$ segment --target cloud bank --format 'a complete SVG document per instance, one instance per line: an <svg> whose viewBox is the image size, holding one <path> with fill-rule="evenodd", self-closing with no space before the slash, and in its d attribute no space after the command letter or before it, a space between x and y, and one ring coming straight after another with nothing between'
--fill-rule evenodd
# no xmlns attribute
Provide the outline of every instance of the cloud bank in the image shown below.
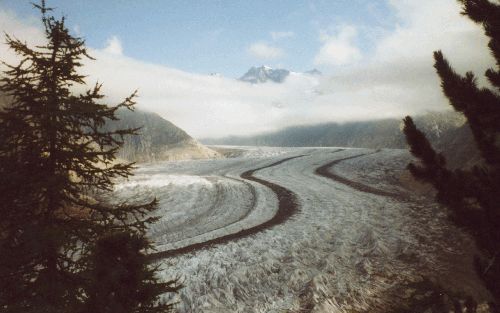
<svg viewBox="0 0 500 313"><path fill-rule="evenodd" d="M360 50L354 45L353 40L357 35L357 31L355 27L351 26L343 26L339 28L337 35L330 35L326 33L321 34L320 38L323 43L323 45L314 60L315 65L325 65L334 66L351 64L360 60L362 56Z"/></svg>
<svg viewBox="0 0 500 313"><path fill-rule="evenodd" d="M193 74L127 57L117 38L112 38L105 49L92 49L90 54L98 60L86 62L83 72L89 75L87 79L91 85L98 80L104 83L104 92L111 103L117 103L135 89L139 89L138 107L159 114L198 138L256 134L298 124L310 124L333 121L342 122L394 117L399 118L407 114L416 114L430 110L441 110L449 107L440 90L439 83L433 68L432 51L441 49L459 71L474 70L480 77L494 62L486 47L487 41L480 27L459 14L460 9L455 0L389 0L390 4L398 18L399 22L393 29L380 35L368 54L356 45L358 34L365 30L355 25L333 27L338 31L318 33L321 45L317 50L315 59L311 60L331 72L322 77L293 74L282 84L269 83L258 85L253 85L222 77ZM40 43L41 30L36 21L19 19L13 13L0 10L0 29L32 43ZM264 42L250 47L250 52L262 58L276 58L283 55L283 51ZM6 50L5 45L0 45L0 58L10 63L15 57Z"/></svg>
<svg viewBox="0 0 500 313"><path fill-rule="evenodd" d="M120 39L115 36L113 36L109 39L108 40L106 46L103 50L105 52L116 55L123 55L123 51L122 44L120 40Z"/></svg>

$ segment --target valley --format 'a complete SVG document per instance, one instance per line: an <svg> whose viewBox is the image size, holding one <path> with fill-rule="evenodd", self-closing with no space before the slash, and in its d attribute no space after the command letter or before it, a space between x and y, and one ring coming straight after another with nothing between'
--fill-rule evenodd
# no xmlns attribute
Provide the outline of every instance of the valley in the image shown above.
<svg viewBox="0 0 500 313"><path fill-rule="evenodd" d="M164 162L142 165L130 179L117 185L116 195L141 201L156 196L160 202L159 209L154 214L162 218L150 227L149 235L158 249L152 256L163 269L164 278L171 278L180 275L185 285L178 297L181 312L303 312L337 312L371 310L381 312L400 302L401 285L420 281L422 276L433 277L451 286L456 279L468 281L467 288L480 298L484 295L477 283L472 265L472 249L462 249L472 244L469 238L447 222L445 210L435 205L431 197L414 196L400 182L410 155L406 150L392 149L236 147L242 152L236 157L223 159ZM459 276L449 274L458 261L466 269Z"/></svg>
<svg viewBox="0 0 500 313"><path fill-rule="evenodd" d="M500 0L382 1L129 1L125 1L0 0L0 28L4 37L0 53L0 312L110 313L500 313Z"/></svg>

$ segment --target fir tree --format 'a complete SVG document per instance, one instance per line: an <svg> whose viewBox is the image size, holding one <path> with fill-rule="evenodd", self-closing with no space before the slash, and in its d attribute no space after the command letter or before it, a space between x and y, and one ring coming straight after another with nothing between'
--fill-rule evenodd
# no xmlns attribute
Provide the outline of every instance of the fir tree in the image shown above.
<svg viewBox="0 0 500 313"><path fill-rule="evenodd" d="M490 38L489 47L496 61L496 66L486 71L486 76L494 89L480 88L473 73L469 72L462 76L454 71L444 56L440 51L434 53L435 68L441 80L441 85L444 93L455 110L464 114L472 131L478 149L485 163L470 169L449 170L442 155L435 152L423 133L418 130L410 117L404 119L404 131L412 153L420 160L420 164L410 163L408 168L417 179L431 183L437 191L437 200L447 206L450 210L452 220L472 234L481 252L476 261L478 274L483 280L498 304L500 299L500 140L500 6L487 0L462 0L463 14L483 26L486 35Z"/></svg>
<svg viewBox="0 0 500 313"><path fill-rule="evenodd" d="M16 65L6 64L5 76L0 81L0 90L10 98L10 104L0 112L0 305L2 312L80 312L88 301L90 284L88 272L93 268L91 252L97 240L110 233L125 232L141 244L135 248L145 250L152 247L143 237L147 224L154 221L148 214L157 207L156 199L147 204L125 203L110 205L101 195L112 190L114 178L130 176L133 164L116 163L115 155L126 135L135 134L138 129L124 129L105 132L102 127L107 121L116 120L116 111L120 108L133 109L135 93L113 108L103 103L100 84L81 94L74 94L75 87L85 85L84 77L80 72L82 58L89 58L83 40L72 36L65 25L65 20L48 15L50 10L43 1L36 8L41 11L46 44L32 48L20 40L6 35L7 43L19 56L21 61ZM172 284L162 284L154 278L154 271L148 270L143 264L133 270L141 273L150 284L142 285L137 282L136 287L146 286L150 288L147 300L149 304L142 302L142 306L153 306L158 294L171 290Z"/></svg>
<svg viewBox="0 0 500 313"><path fill-rule="evenodd" d="M172 312L172 304L158 302L158 297L165 292L175 292L180 288L174 280L166 282L158 282L155 278L156 268L148 266L148 257L144 252L148 247L148 243L143 236L139 236L135 234L126 232L120 232L105 236L99 239L91 255L91 261L90 284L88 289L89 299L87 303L86 312L93 313L112 313L116 312L127 313L139 313Z"/></svg>

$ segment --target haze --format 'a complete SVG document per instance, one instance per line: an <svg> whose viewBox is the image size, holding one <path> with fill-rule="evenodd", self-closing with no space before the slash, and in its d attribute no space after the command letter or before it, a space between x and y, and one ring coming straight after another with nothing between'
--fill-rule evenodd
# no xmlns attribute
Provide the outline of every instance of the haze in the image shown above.
<svg viewBox="0 0 500 313"><path fill-rule="evenodd" d="M121 1L108 1L105 6L113 7L117 16L106 18L91 17L99 7L92 1L76 4L72 2L53 1L58 10L68 15L68 22L75 33L87 38L91 55L98 60L88 62L84 68L89 84L101 81L110 103L117 103L135 89L139 89L138 108L158 113L197 138L221 137L231 135L250 135L295 125L367 120L418 114L431 110L443 110L448 107L439 87L439 83L433 68L432 52L441 48L458 71L472 70L479 74L494 63L486 48L487 41L480 27L461 16L455 0L395 1L352 1L329 6L321 1L311 1L306 5L300 5L301 1L273 5L267 10L265 0L251 6L236 1L226 8L219 2L205 2L192 10L186 5L154 1L141 8L137 5L119 5ZM28 2L7 0L0 2L0 30L33 43L41 42L42 34L41 26ZM236 80L251 67L263 65L297 71L280 84L270 82L254 85ZM3 43L0 47L0 59L12 63L16 59ZM185 14L182 19L171 21L167 25L147 23L173 17L169 5L176 14ZM312 76L299 74L313 68L319 69L324 75ZM121 16L134 14L141 22L116 19ZM208 13L221 17L207 20ZM100 16L114 11L101 10ZM474 64L469 60L482 60Z"/></svg>

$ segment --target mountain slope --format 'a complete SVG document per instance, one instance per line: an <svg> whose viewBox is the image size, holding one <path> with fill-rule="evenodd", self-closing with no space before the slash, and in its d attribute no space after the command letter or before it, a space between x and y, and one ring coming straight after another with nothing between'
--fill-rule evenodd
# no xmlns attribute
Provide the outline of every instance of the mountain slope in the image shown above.
<svg viewBox="0 0 500 313"><path fill-rule="evenodd" d="M298 73L290 71L286 69L274 69L270 67L264 65L259 67L252 67L238 80L254 84L263 83L270 81L276 83L280 83L284 82L287 77L291 74L315 76L321 75L321 72L319 70L315 69L302 73Z"/></svg>
<svg viewBox="0 0 500 313"><path fill-rule="evenodd" d="M124 146L118 151L117 156L119 158L135 162L152 162L166 160L200 159L215 158L221 157L219 153L206 147L191 137L184 131L165 119L154 113L145 112L139 110L131 111L124 109L117 112L118 121L108 121L104 127L105 130L113 130L127 128L136 128L143 127L138 131L140 135L128 136L124 137ZM0 109L8 104L8 98L0 93Z"/></svg>
<svg viewBox="0 0 500 313"><path fill-rule="evenodd" d="M263 83L268 81L272 81L277 83L281 83L287 78L291 71L284 69L274 69L270 67L266 66L262 66L260 67L253 67L248 70L239 80L251 83Z"/></svg>
<svg viewBox="0 0 500 313"><path fill-rule="evenodd" d="M105 126L106 129L113 130L123 128L132 128L143 127L138 131L140 135L129 136L125 138L124 146L119 151L117 156L127 160L139 162L151 162L165 160L198 159L202 159L219 157L218 153L204 146L190 136L184 131L165 119L156 114L137 110L133 112L128 110L121 110L117 113L119 120L110 122Z"/></svg>
<svg viewBox="0 0 500 313"><path fill-rule="evenodd" d="M406 148L407 144L402 131L402 122L398 119L387 119L383 120L342 123L330 123L308 126L299 126L289 127L275 132L246 137L229 137L214 139L205 139L201 141L206 144L260 146L299 147L336 146L367 148ZM447 112L439 113L435 112L416 117L415 122L427 135L429 139L438 150L443 151L449 160L449 164L454 167L465 162L464 157L474 159L477 155L471 132L465 123L465 119L459 114L454 112Z"/></svg>

